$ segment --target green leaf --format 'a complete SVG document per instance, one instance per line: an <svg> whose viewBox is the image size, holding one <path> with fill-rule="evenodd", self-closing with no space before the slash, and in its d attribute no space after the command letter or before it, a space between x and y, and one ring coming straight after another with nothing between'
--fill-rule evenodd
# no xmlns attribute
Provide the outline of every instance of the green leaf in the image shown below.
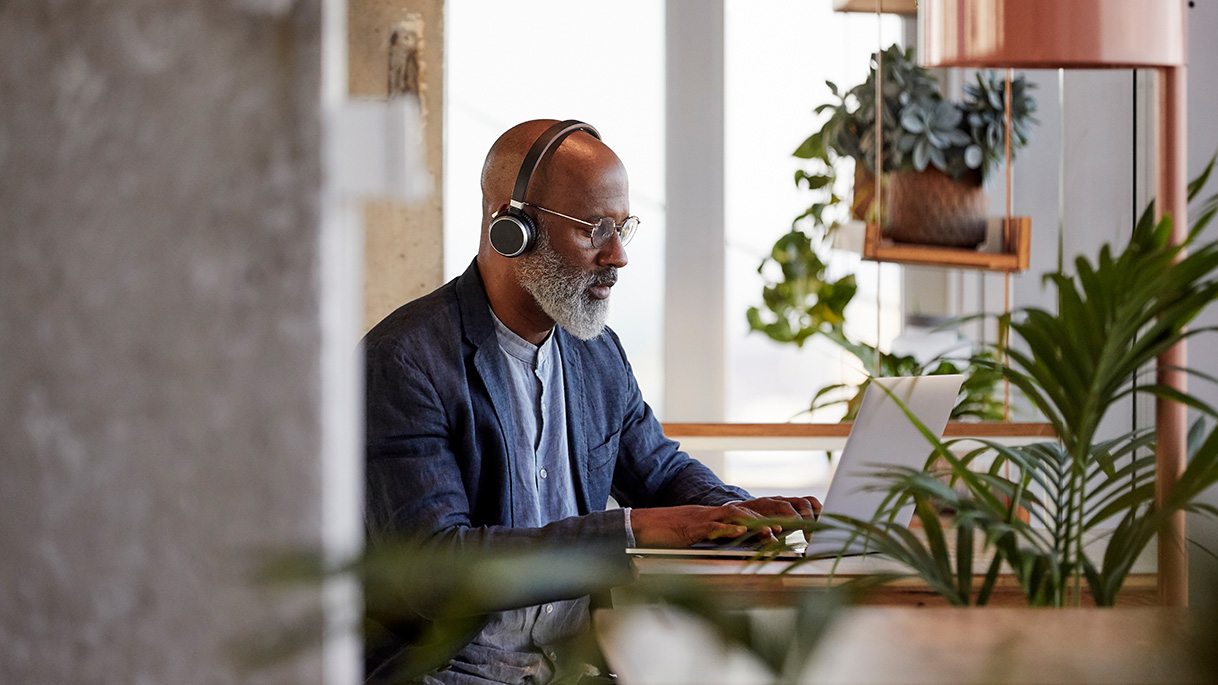
<svg viewBox="0 0 1218 685"><path fill-rule="evenodd" d="M1204 169L1197 177L1190 181L1187 187L1187 200L1192 201L1202 188L1206 185L1218 159L1218 153L1215 153Z"/></svg>
<svg viewBox="0 0 1218 685"><path fill-rule="evenodd" d="M956 565L956 574L959 586L958 591L967 604L972 595L973 567L973 545L975 533L975 527L970 521L957 526Z"/></svg>
<svg viewBox="0 0 1218 685"><path fill-rule="evenodd" d="M822 132L818 131L807 138L802 142L792 154L795 157L803 159L818 159L827 160L827 154L824 143Z"/></svg>
<svg viewBox="0 0 1218 685"><path fill-rule="evenodd" d="M809 174L803 170L797 170L794 175L797 188L802 180L806 185L809 190L816 190L824 187L833 182L833 176L823 175Z"/></svg>

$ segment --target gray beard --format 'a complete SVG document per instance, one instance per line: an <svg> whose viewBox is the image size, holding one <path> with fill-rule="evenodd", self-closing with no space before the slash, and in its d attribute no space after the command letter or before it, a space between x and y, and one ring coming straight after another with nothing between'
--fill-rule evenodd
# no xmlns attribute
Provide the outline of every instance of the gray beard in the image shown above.
<svg viewBox="0 0 1218 685"><path fill-rule="evenodd" d="M616 267L610 266L601 271L585 272L567 265L552 248L544 231L539 231L538 242L534 249L518 258L517 275L520 283L535 299L546 314L569 333L582 340L592 340L603 332L609 312L609 300L593 298L589 289L596 284L617 282Z"/></svg>

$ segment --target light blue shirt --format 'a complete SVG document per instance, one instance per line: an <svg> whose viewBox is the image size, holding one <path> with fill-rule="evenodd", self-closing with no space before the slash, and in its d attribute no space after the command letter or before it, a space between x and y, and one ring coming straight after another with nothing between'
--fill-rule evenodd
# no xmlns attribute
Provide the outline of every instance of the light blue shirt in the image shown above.
<svg viewBox="0 0 1218 685"><path fill-rule="evenodd" d="M566 398L560 350L552 333L539 347L531 344L507 328L491 311L508 374L512 407L512 424L508 434L512 498L512 518L514 527L539 527L556 520L578 515L568 440ZM480 634L453 659L453 669L435 674L440 682L466 684L490 681L506 683L545 683L558 676L572 675L556 673L561 641L589 627L588 597L494 613Z"/></svg>
<svg viewBox="0 0 1218 685"><path fill-rule="evenodd" d="M540 346L534 346L510 330L495 317L499 345L504 353L511 386L513 425L508 438L512 454L513 526L518 527L535 527L578 514L570 461L564 382L560 352L552 332Z"/></svg>

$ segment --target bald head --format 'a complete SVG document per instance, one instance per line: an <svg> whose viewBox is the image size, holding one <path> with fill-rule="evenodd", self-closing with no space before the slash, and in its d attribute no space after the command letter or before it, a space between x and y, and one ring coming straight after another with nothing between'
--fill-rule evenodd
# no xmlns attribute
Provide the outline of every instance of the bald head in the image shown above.
<svg viewBox="0 0 1218 685"><path fill-rule="evenodd" d="M620 224L630 214L626 171L617 156L600 140L584 131L575 131L550 147L531 176L523 198L526 206L519 211L535 226L535 243L531 249L516 257L503 256L490 245L489 230L493 215L507 209L523 162L530 148L556 121L536 120L517 125L502 135L488 153L482 172L483 210L481 238L477 262L490 305L498 318L510 329L533 344L540 344L557 322L575 336L587 339L600 334L607 316L609 291L617 280L617 270L628 263L624 247L618 238L594 246L588 226L606 217Z"/></svg>
<svg viewBox="0 0 1218 685"><path fill-rule="evenodd" d="M565 138L543 158L531 178L524 199L528 202L549 207L546 203L559 204L554 209L562 210L564 196L599 192L602 185L619 185L625 190L626 176L624 167L615 153L597 138L583 131L576 131ZM492 146L484 163L481 179L483 199L483 240L486 240L485 228L489 225L490 215L503 209L509 202L524 159L533 144L557 120L533 120L515 126L500 136Z"/></svg>

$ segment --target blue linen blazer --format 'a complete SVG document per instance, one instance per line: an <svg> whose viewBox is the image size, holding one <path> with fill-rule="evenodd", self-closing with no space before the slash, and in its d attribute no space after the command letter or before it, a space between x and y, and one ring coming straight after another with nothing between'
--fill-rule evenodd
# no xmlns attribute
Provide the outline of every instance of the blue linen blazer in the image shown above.
<svg viewBox="0 0 1218 685"><path fill-rule="evenodd" d="M650 507L689 504L717 505L750 497L744 490L728 486L663 435L659 422L643 400L620 341L612 331L584 342L555 327L564 373L571 467L579 515L537 528L514 528L512 470L529 461L513 453L507 433L512 430L508 375L476 260L462 275L428 295L400 307L370 331L363 342L366 355L366 514L370 543L386 535L407 536L459 551L522 546L561 549L577 543L625 547L627 540L624 511L604 511L610 494L624 507Z"/></svg>

